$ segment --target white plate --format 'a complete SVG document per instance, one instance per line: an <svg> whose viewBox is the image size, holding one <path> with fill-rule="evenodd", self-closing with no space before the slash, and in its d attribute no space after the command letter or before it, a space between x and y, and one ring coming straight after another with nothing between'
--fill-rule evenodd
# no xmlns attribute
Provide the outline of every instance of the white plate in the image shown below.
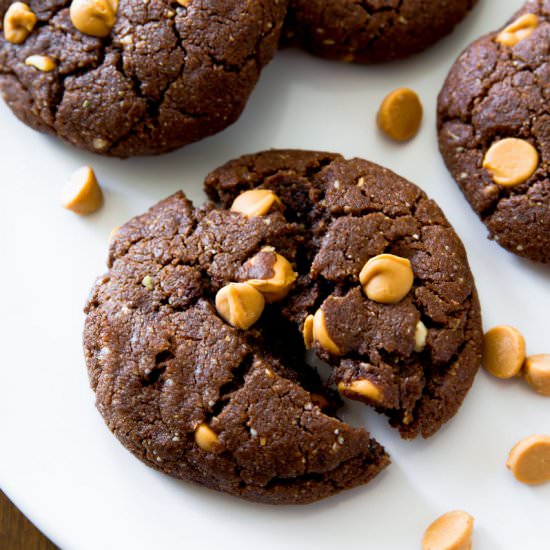
<svg viewBox="0 0 550 550"><path fill-rule="evenodd" d="M476 517L475 548L537 550L548 547L548 513L550 486L532 488L518 484L504 466L508 451L518 439L536 432L550 433L550 399L538 396L520 381L498 381L481 372L460 413L430 441L402 442L380 416L355 407L345 416L356 424L365 424L393 455L393 465L369 485L307 507L276 507L256 505L177 481L150 470L121 447L96 412L85 369L81 347L82 306L95 277L104 271L108 235L111 229L181 187L196 201L203 201L201 182L208 172L232 157L270 147L289 147L327 150L364 157L389 167L423 187L441 205L465 243L480 292L486 327L509 322L525 334L529 353L549 352L550 269L516 258L485 238L486 232L447 173L438 152L434 126L436 96L454 59L470 41L502 24L522 2L518 0L483 1L455 33L424 54L390 66L364 67L326 62L296 51L281 52L265 72L241 120L222 134L164 157L122 161L96 157L29 130L0 105L1 196L0 203L1 312L0 327L0 485L22 510L61 547L86 550L191 548L218 549L286 548L417 549L424 528L438 515L451 509L465 509ZM408 145L392 145L375 131L375 111L384 95L397 86L409 86L420 92L426 112L421 134ZM106 207L89 218L79 218L58 205L60 190L71 171L85 163L93 164L106 191Z"/></svg>

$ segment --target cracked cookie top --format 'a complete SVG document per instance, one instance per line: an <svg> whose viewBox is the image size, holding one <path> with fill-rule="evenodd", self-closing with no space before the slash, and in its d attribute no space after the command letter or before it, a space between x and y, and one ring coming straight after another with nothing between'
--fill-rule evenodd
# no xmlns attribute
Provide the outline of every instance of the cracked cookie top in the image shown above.
<svg viewBox="0 0 550 550"><path fill-rule="evenodd" d="M462 53L451 70L439 97L438 108L439 146L447 166L473 208L488 228L490 237L511 252L544 263L550 262L550 114L548 110L550 99L550 2L546 0L533 0L526 3L504 28L477 40Z"/></svg>
<svg viewBox="0 0 550 550"><path fill-rule="evenodd" d="M322 57L360 63L380 63L399 59L420 52L451 32L456 25L463 19L477 0L372 0L368 1L346 0L289 0L289 11L283 32L283 39L286 44L300 46L314 54Z"/></svg>
<svg viewBox="0 0 550 550"><path fill-rule="evenodd" d="M351 428L332 415L338 400L323 386L314 371L303 364L303 338L278 313L280 303L267 304L259 321L247 330L240 330L224 320L217 310L216 295L239 278L248 261L269 246L295 267L303 237L298 226L286 220L280 211L249 219L241 214L207 206L196 210L181 192L156 205L149 212L130 221L116 233L111 244L108 274L99 279L88 302L84 339L87 364L98 407L108 425L124 445L147 464L176 477L189 480L248 499L275 504L311 502L370 480L390 462L384 451L364 430ZM259 266L253 275L261 280L267 268Z"/></svg>
<svg viewBox="0 0 550 550"><path fill-rule="evenodd" d="M389 463L385 452L364 429L354 429L333 416L340 402L337 392L377 408L405 438L431 435L456 413L474 379L480 361L481 325L476 291L462 244L437 206L420 189L386 169L360 159L346 160L338 155L300 151L270 151L234 160L207 176L206 191L222 208L210 203L196 209L180 191L118 229L110 243L109 272L99 279L87 303L84 342L89 375L101 414L121 442L147 464L172 475L253 500L274 503L305 503L366 483ZM329 382L324 384L305 358L308 347L333 368Z"/></svg>
<svg viewBox="0 0 550 550"><path fill-rule="evenodd" d="M286 217L303 226L305 241L298 254L296 285L281 305L282 315L300 330L319 356L333 367L331 380L343 395L367 403L386 415L404 438L429 437L455 414L472 383L480 363L481 343L480 311L474 282L463 245L437 205L416 186L384 168L361 159L346 160L338 155L297 151L271 151L236 159L215 171L206 179L206 191L212 199L227 207L242 193L253 188L270 189L281 199Z"/></svg>
<svg viewBox="0 0 550 550"><path fill-rule="evenodd" d="M5 18L0 38L0 89L4 98L17 116L35 129L55 134L76 146L102 154L123 157L164 153L220 131L238 119L263 67L271 60L276 49L286 8L286 0L254 0L245 3L232 0L193 0L186 2L163 0L119 0L113 25L107 36L98 37L85 34L76 28L72 20L69 0L30 1L28 5L37 20L22 43L11 42ZM0 0L0 16L4 17L13 2Z"/></svg>

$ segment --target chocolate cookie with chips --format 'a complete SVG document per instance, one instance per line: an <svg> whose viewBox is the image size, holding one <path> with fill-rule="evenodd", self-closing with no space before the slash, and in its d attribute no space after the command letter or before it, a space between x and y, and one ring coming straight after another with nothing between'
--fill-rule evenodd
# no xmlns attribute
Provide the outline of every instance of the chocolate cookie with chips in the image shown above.
<svg viewBox="0 0 550 550"><path fill-rule="evenodd" d="M462 244L437 206L417 187L384 168L362 160L346 160L338 155L300 151L271 151L234 160L208 176L205 188L214 202L197 209L179 192L123 226L112 238L108 273L98 281L88 301L84 338L87 365L98 408L111 430L128 449L149 465L171 475L252 500L276 504L307 503L368 482L390 462L385 450L363 429L350 427L334 416L341 402L336 393L363 401L387 416L403 437L430 436L456 413L473 381L480 362L481 324L477 295ZM305 359L309 347L333 368L328 389Z"/></svg>
<svg viewBox="0 0 550 550"><path fill-rule="evenodd" d="M19 118L35 129L53 134L79 147L101 154L123 157L164 153L221 131L238 119L264 67L274 55L286 9L286 0L253 0L245 3L235 0L151 0L147 2L140 0L30 0L28 4L0 0L0 17L4 19L0 37L0 89L5 100Z"/></svg>
<svg viewBox="0 0 550 550"><path fill-rule="evenodd" d="M299 151L271 151L235 159L209 175L206 181L206 191L212 199L228 207L243 194L253 189L273 191L284 206L284 216L303 227L304 242L298 255L298 278L290 293L281 304L282 315L303 334L305 344L333 367L332 379L342 395L367 403L386 415L403 437L431 436L456 413L472 383L480 363L482 333L478 297L463 245L438 206L416 186L387 169L361 159L347 160L338 155Z"/></svg>
<svg viewBox="0 0 550 550"><path fill-rule="evenodd" d="M99 280L89 300L84 339L88 369L98 408L108 425L122 443L144 462L173 476L256 501L277 504L310 502L369 481L390 462L385 452L363 429L353 429L332 415L337 402L303 361L303 338L279 313L282 295L293 286L299 251L304 242L300 227L286 220L279 210L250 219L240 213L206 207L197 209L179 192L122 227L112 239L108 274ZM274 281L272 275L273 259L281 259L288 276ZM258 285L238 283L248 269ZM262 288L262 276L271 288ZM256 270L248 264L256 257Z"/></svg>
<svg viewBox="0 0 550 550"><path fill-rule="evenodd" d="M533 0L526 3L501 30L478 39L462 53L451 70L439 97L438 112L439 147L448 168L469 202L489 230L489 237L511 252L544 263L550 263L550 115L548 108L550 101L550 2L546 0Z"/></svg>

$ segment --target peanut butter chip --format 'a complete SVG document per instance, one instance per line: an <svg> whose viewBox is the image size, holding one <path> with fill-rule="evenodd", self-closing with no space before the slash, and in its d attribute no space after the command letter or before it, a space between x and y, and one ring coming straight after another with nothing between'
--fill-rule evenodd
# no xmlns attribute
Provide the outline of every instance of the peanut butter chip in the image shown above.
<svg viewBox="0 0 550 550"><path fill-rule="evenodd" d="M539 22L537 15L529 13L521 16L500 32L496 38L497 42L505 46L512 47L521 41L529 37L538 26Z"/></svg>
<svg viewBox="0 0 550 550"><path fill-rule="evenodd" d="M338 385L339 392L344 394L348 393L355 394L374 401L381 401L381 393L378 387L370 381L365 379L355 380L348 384L341 382Z"/></svg>
<svg viewBox="0 0 550 550"><path fill-rule="evenodd" d="M534 435L524 439L515 445L511 451L506 464L518 481L527 484L534 485L544 483L550 481L550 435Z"/></svg>
<svg viewBox="0 0 550 550"><path fill-rule="evenodd" d="M391 138L397 141L405 141L410 139L415 136L419 129L423 114L423 110L422 105L418 96L413 90L406 88L398 88L385 97L381 105L377 117L377 122L380 129Z"/></svg>
<svg viewBox="0 0 550 550"><path fill-rule="evenodd" d="M215 300L216 309L222 318L231 325L237 328L245 330L251 327L261 316L264 310L265 302L263 295L257 290L248 284L244 283L230 283L218 291Z"/></svg>
<svg viewBox="0 0 550 550"><path fill-rule="evenodd" d="M27 66L31 66L43 72L49 72L54 70L57 64L50 57L42 55L33 55L25 58L25 63Z"/></svg>
<svg viewBox="0 0 550 550"><path fill-rule="evenodd" d="M521 333L513 327L509 326L498 326L491 329L484 335L483 348L483 356L482 360L484 368L490 373L498 378L507 379L518 375L521 370L525 357L525 342Z"/></svg>
<svg viewBox="0 0 550 550"><path fill-rule="evenodd" d="M207 452L216 452L220 450L220 445L219 440L216 434L210 427L203 423L196 428L194 436L197 444L201 449Z"/></svg>
<svg viewBox="0 0 550 550"><path fill-rule="evenodd" d="M492 144L485 156L483 162L483 166L491 175L494 182L503 186L514 186L522 183L528 180L534 173L538 167L539 159L539 155L536 149L528 142L524 140L515 138L506 138Z"/></svg>
<svg viewBox="0 0 550 550"><path fill-rule="evenodd" d="M313 325L313 340L318 342L322 348L323 348L331 354L337 356L341 354L341 350L339 348L330 336L326 325L326 321L324 313L322 309L320 309L314 314Z"/></svg>
<svg viewBox="0 0 550 550"><path fill-rule="evenodd" d="M266 215L272 210L273 206L282 204L276 194L272 191L264 189L253 189L245 192L239 195L234 201L231 207L231 211L240 213L248 218L252 218Z"/></svg>
<svg viewBox="0 0 550 550"><path fill-rule="evenodd" d="M273 275L268 278L258 278L246 280L246 283L250 285L262 293L267 303L272 303L281 300L286 297L295 281L297 277L297 273L293 269L289 261L281 255L275 252L272 247L264 247L259 254L274 253L274 262L271 268ZM250 260L252 267L258 257L255 257Z"/></svg>
<svg viewBox="0 0 550 550"><path fill-rule="evenodd" d="M381 303L396 303L400 301L408 294L412 287L414 279L412 268L409 260L401 257L389 254L383 254L371 258L365 265L361 271L359 278L367 297L372 300Z"/></svg>
<svg viewBox="0 0 550 550"><path fill-rule="evenodd" d="M312 345L314 337L313 338L314 315L309 315L305 318L302 334L303 332L303 338L306 349L309 350Z"/></svg>
<svg viewBox="0 0 550 550"><path fill-rule="evenodd" d="M422 541L422 550L470 550L472 541L474 518L464 511L452 511L443 515L436 520L427 528Z"/></svg>
<svg viewBox="0 0 550 550"><path fill-rule="evenodd" d="M20 44L25 41L35 27L37 21L37 17L27 4L20 2L15 2L9 6L5 14L3 22L4 34L7 41L16 44Z"/></svg>
<svg viewBox="0 0 550 550"><path fill-rule="evenodd" d="M527 357L527 358L524 364L524 373L526 381L541 395L550 396L550 354L540 354Z"/></svg>
<svg viewBox="0 0 550 550"><path fill-rule="evenodd" d="M67 209L79 214L83 215L92 213L99 209L103 203L103 194L93 170L90 166L85 166L76 171L71 177L64 189L62 195L62 206Z"/></svg>
<svg viewBox="0 0 550 550"><path fill-rule="evenodd" d="M118 0L73 0L70 7L70 17L75 27L81 32L85 34L97 37L106 37L111 31L115 23L118 6Z"/></svg>

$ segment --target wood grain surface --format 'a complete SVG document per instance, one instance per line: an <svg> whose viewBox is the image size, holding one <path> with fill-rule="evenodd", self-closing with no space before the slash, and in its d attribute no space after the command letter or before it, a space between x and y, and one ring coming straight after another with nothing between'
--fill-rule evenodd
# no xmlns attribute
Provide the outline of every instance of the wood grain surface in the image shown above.
<svg viewBox="0 0 550 550"><path fill-rule="evenodd" d="M29 520L26 519L8 499L0 490L0 550L57 550L57 547L53 544L40 533Z"/></svg>

